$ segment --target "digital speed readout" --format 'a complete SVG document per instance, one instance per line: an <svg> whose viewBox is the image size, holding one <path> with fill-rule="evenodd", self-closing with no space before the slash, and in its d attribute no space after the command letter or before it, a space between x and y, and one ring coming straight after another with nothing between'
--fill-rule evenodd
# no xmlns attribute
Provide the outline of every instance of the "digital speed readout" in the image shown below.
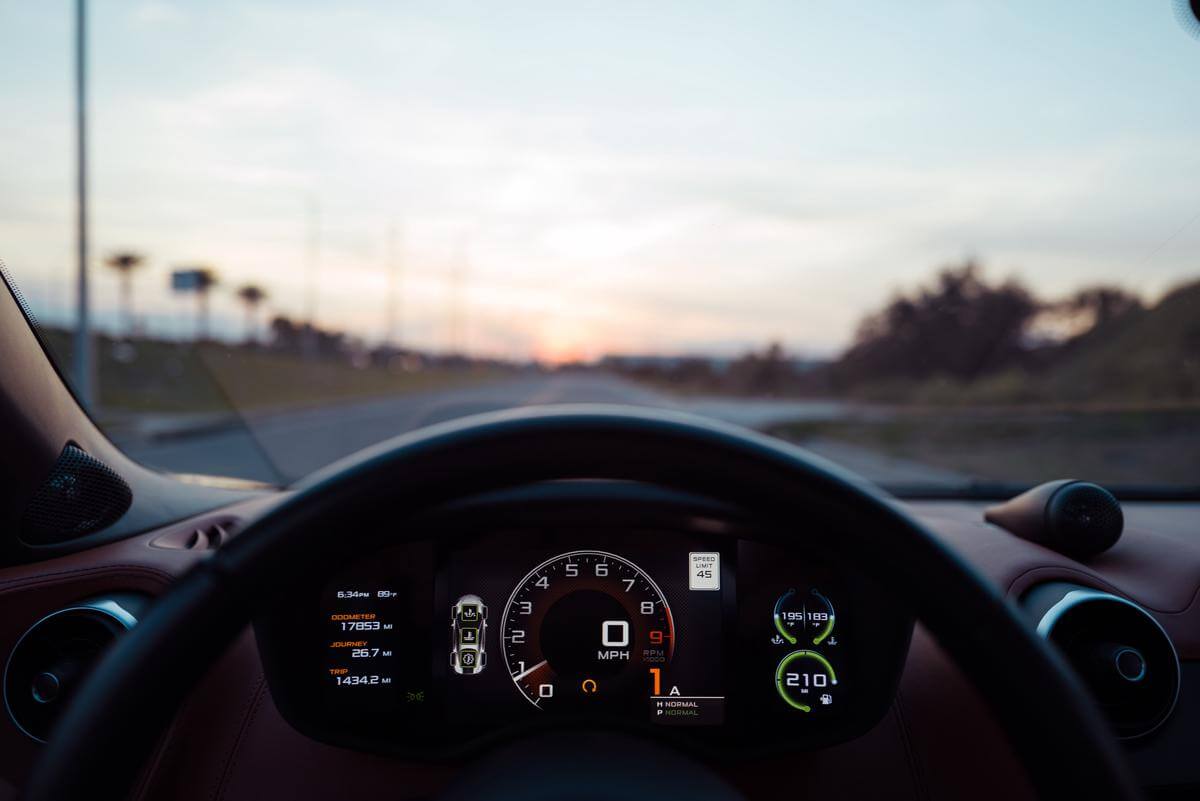
<svg viewBox="0 0 1200 801"><path fill-rule="evenodd" d="M602 551L575 551L550 558L530 571L517 585L507 603L502 620L502 646L509 673L519 692L537 709L583 707L602 697L609 701L647 693L661 677L675 650L675 631L671 609L660 588L640 567L617 555Z"/></svg>
<svg viewBox="0 0 1200 801"><path fill-rule="evenodd" d="M487 668L473 673L452 669L446 697L453 717L495 709L497 715L551 717L615 717L664 725L717 725L725 719L722 664L724 597L721 590L721 553L698 542L683 542L679 548L648 547L631 541L613 544L613 549L531 550L523 554L483 548L461 556L451 567L446 595L451 613L449 660L461 659L462 598L468 598L482 609L493 608L476 651L486 658ZM502 582L501 564L511 577Z"/></svg>

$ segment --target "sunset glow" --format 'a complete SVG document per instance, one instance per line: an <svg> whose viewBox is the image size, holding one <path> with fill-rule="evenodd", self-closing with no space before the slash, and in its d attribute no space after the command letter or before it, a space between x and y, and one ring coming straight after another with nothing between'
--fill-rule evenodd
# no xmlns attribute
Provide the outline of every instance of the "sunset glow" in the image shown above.
<svg viewBox="0 0 1200 801"><path fill-rule="evenodd" d="M847 344L861 315L941 265L977 255L998 275L1016 274L1049 295L1091 280L1117 282L1153 296L1193 269L1200 226L1185 229L1196 203L1200 105L1177 100L1200 95L1200 52L1167 13L1123 23L1139 3L1116 9L1104 26L1064 4L937 2L915 9L882 2L854 12L835 4L756 3L751 7L619 3L570 12L558 4L489 5L97 2L93 30L93 248L98 324L114 328L118 278L100 266L106 253L132 248L148 258L135 283L136 308L145 330L166 338L191 335L190 299L170 295L168 273L179 265L212 264L222 280L213 300L214 330L240 335L243 315L233 289L249 281L264 285L268 313L303 318L314 295L316 321L374 343L386 337L393 281L400 282L396 335L414 347L563 362L615 352L738 352L777 339L797 353L831 354ZM68 14L57 4L9 4L0 30L5 106L24 110L0 125L0 255L46 321L69 322L73 300ZM1069 51L994 45L1070 24Z"/></svg>

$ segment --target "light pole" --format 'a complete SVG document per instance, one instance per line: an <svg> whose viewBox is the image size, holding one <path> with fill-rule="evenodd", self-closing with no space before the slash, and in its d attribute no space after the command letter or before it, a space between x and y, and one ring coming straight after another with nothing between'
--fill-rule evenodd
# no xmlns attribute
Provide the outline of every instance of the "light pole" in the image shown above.
<svg viewBox="0 0 1200 801"><path fill-rule="evenodd" d="M319 200L314 196L310 196L308 207L306 260L305 281L307 329L302 345L304 358L311 359L316 357L318 349L317 311L318 294L317 287L319 276L321 240L320 235L321 221Z"/></svg>
<svg viewBox="0 0 1200 801"><path fill-rule="evenodd" d="M89 315L88 252L87 164L86 157L87 134L86 115L86 0L75 0L75 52L77 196L77 313L74 348L75 387L79 401L85 410L92 410L94 399L95 367Z"/></svg>
<svg viewBox="0 0 1200 801"><path fill-rule="evenodd" d="M402 262L399 254L397 225L393 222L388 231L388 250L387 254L388 270L388 295L386 319L385 345L391 349L399 349L402 339L399 328L401 311L400 305L401 277Z"/></svg>

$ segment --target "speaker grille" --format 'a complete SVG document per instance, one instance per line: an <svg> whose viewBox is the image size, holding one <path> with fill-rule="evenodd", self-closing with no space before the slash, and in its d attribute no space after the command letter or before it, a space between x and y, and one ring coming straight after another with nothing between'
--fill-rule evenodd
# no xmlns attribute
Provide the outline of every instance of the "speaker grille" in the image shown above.
<svg viewBox="0 0 1200 801"><path fill-rule="evenodd" d="M1050 500L1047 507L1047 515L1055 547L1070 555L1087 556L1102 552L1113 545L1121 535L1124 524L1123 512L1119 501L1107 490L1097 485L1085 482L1076 482L1063 487Z"/></svg>
<svg viewBox="0 0 1200 801"><path fill-rule="evenodd" d="M29 544L50 544L68 541L97 531L113 523L127 511L132 501L131 488L116 472L75 445L68 444L57 459L47 480L33 497L22 521L22 539Z"/></svg>
<svg viewBox="0 0 1200 801"><path fill-rule="evenodd" d="M26 300L15 281L12 278L4 261L0 258L0 277L7 286L10 292L32 327L37 330L38 324Z"/></svg>

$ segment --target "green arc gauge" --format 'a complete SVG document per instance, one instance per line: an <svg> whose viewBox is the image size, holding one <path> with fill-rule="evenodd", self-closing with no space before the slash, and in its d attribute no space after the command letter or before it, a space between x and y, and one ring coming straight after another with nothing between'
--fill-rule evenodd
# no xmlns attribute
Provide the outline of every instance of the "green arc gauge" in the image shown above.
<svg viewBox="0 0 1200 801"><path fill-rule="evenodd" d="M805 713L812 713L814 706L833 706L838 682L834 668L824 656L812 650L797 650L786 655L779 663L775 677L776 689L782 699L791 707Z"/></svg>
<svg viewBox="0 0 1200 801"><path fill-rule="evenodd" d="M798 645L800 635L810 640L812 645L817 646L826 641L834 629L836 617L833 605L826 596L814 588L809 592L813 600L798 599L796 589L789 589L776 602L773 614L774 626L779 634L788 645Z"/></svg>
<svg viewBox="0 0 1200 801"><path fill-rule="evenodd" d="M825 608L826 618L823 626L819 631L812 639L813 645L819 645L827 639L834 629L835 621L835 612L832 603L822 594L815 589L811 590L812 595L822 603Z"/></svg>
<svg viewBox="0 0 1200 801"><path fill-rule="evenodd" d="M792 623L785 623L781 615L787 614L785 610L786 603L795 595L795 589L790 589L780 597L775 604L773 616L774 624L778 632L789 644L794 645L798 642L797 638L792 634L790 628Z"/></svg>

